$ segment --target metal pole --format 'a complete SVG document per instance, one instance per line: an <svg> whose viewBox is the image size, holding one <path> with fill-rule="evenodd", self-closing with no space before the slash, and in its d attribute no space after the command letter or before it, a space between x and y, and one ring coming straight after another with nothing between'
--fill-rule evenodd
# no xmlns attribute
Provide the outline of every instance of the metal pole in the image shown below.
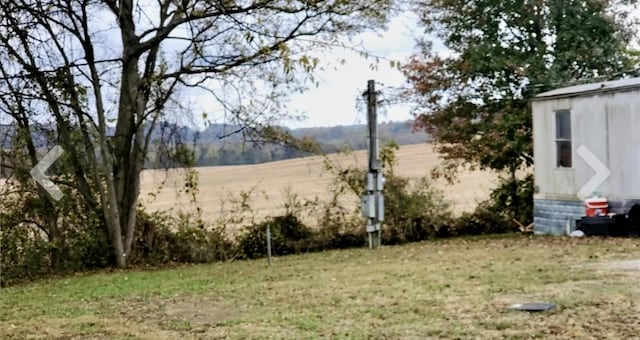
<svg viewBox="0 0 640 340"><path fill-rule="evenodd" d="M271 237L270 224L267 224L266 230L267 252L268 261L268 265L270 268L272 264L272 260L271 241Z"/></svg>
<svg viewBox="0 0 640 340"><path fill-rule="evenodd" d="M375 90L375 80L369 80L367 90L367 98L369 139L369 170L375 170L380 167L378 158L377 127L377 117L376 102L377 100Z"/></svg>
<svg viewBox="0 0 640 340"><path fill-rule="evenodd" d="M377 124L377 95L375 89L375 80L369 80L367 84L367 108L369 139L369 172L370 176L367 177L367 190L368 200L372 200L374 213L370 214L367 229L369 236L369 248L374 249L380 245L380 227L381 217L383 213L380 211L382 204L380 192L382 188L380 188L381 164L379 158Z"/></svg>

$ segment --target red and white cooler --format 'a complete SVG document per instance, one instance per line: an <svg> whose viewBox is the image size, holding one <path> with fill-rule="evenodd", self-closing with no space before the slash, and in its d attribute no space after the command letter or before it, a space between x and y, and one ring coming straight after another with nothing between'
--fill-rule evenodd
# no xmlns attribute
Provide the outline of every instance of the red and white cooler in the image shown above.
<svg viewBox="0 0 640 340"><path fill-rule="evenodd" d="M608 215L609 211L609 207L608 200L602 197L594 197L585 199L585 215L588 217L600 216L604 216Z"/></svg>

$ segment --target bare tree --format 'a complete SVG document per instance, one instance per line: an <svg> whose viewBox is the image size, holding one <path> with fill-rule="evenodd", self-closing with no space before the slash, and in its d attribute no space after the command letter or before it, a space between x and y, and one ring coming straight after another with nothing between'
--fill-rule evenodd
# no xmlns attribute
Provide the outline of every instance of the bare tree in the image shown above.
<svg viewBox="0 0 640 340"><path fill-rule="evenodd" d="M112 245L117 266L124 267L133 242L141 173L157 124L167 119L167 108L175 107L185 100L178 95L190 93L189 88L197 87L207 90L234 119L255 123L262 122L267 115L279 112L275 99L299 85L298 75L312 72L318 61L306 55L311 49L336 42L339 36L383 25L392 0L353 1L349 0L148 0L0 0L0 111L11 116L30 140L32 127L51 119L55 128L57 141L67 152L74 180L66 183L81 195L86 205L100 214ZM26 147L31 164L35 165L37 148L31 140Z"/></svg>

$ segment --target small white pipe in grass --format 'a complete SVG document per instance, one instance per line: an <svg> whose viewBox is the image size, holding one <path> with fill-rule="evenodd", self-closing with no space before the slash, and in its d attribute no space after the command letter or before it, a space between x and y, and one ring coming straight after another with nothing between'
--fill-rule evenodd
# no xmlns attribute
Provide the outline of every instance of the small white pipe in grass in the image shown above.
<svg viewBox="0 0 640 340"><path fill-rule="evenodd" d="M271 235L270 224L267 224L266 231L267 251L268 262L268 266L271 267L272 263L271 244Z"/></svg>

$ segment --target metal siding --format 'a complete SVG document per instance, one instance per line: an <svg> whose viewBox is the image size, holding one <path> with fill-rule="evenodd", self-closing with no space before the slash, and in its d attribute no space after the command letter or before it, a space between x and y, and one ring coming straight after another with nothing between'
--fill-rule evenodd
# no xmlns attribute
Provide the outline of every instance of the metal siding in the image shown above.
<svg viewBox="0 0 640 340"><path fill-rule="evenodd" d="M534 167L535 183L538 193L545 195L562 195L571 197L575 196L573 178L573 170L564 168L560 169L556 168L555 121L555 112L561 110L571 110L570 101L566 99L559 100L539 101L532 103L533 118L534 154ZM573 119L574 115L572 111L572 133L574 132ZM575 151L574 142L571 147ZM575 164L575 155L573 161Z"/></svg>
<svg viewBox="0 0 640 340"><path fill-rule="evenodd" d="M571 102L573 116L572 127L574 130L573 138L574 158L573 166L575 170L574 175L574 180L575 186L571 192L575 195L595 174L594 170L576 153L577 148L581 146L587 147L604 165L608 167L608 148L607 125L606 99L602 96L596 97L586 97L574 98ZM597 191L604 193L607 189L609 179L601 184Z"/></svg>
<svg viewBox="0 0 640 340"><path fill-rule="evenodd" d="M607 104L609 135L609 167L611 174L608 180L607 191L603 193L614 198L640 198L640 91L617 93L608 97Z"/></svg>
<svg viewBox="0 0 640 340"><path fill-rule="evenodd" d="M618 93L568 99L555 99L533 102L533 125L536 198L543 199L577 199L576 192L593 177L595 171L575 152L580 145L584 145L611 170L611 175L597 190L611 200L640 199L640 90ZM570 108L572 115L572 133L573 169L556 168L555 131L555 120L554 111Z"/></svg>
<svg viewBox="0 0 640 340"><path fill-rule="evenodd" d="M534 161L534 183L537 191L541 191L544 192L547 188L549 181L548 169L552 166L551 163L554 159L549 149L548 141L551 137L552 126L551 126L548 117L547 119L548 102L544 101L539 101L537 102L532 102L532 125Z"/></svg>

